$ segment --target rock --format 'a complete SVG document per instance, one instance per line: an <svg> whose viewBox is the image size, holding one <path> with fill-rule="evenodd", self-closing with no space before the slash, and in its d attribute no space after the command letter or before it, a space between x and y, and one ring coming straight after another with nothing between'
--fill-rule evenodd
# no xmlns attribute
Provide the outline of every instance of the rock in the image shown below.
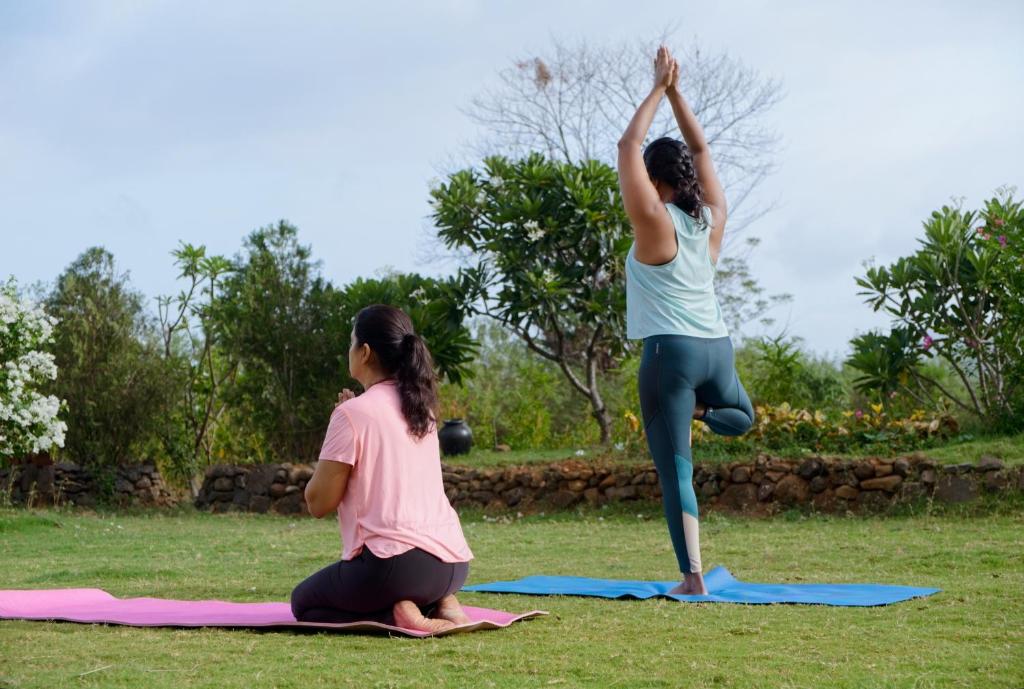
<svg viewBox="0 0 1024 689"><path fill-rule="evenodd" d="M143 476L135 482L135 487L142 489L148 488L153 484L149 477Z"/></svg>
<svg viewBox="0 0 1024 689"><path fill-rule="evenodd" d="M555 507L563 509L570 506L578 501L582 499L582 495L578 493L566 490L560 490L553 493L548 497L548 501L552 503Z"/></svg>
<svg viewBox="0 0 1024 689"><path fill-rule="evenodd" d="M991 455L982 455L980 458L976 466L978 471L989 471L1000 470L1004 468L1004 462L1000 459Z"/></svg>
<svg viewBox="0 0 1024 689"><path fill-rule="evenodd" d="M944 474L937 482L934 493L934 497L945 502L956 503L968 501L975 499L979 493L975 483L964 477L954 474Z"/></svg>
<svg viewBox="0 0 1024 689"><path fill-rule="evenodd" d="M637 487L630 485L620 487L610 487L605 490L605 496L609 499L614 500L616 499L621 500L634 499L637 495Z"/></svg>
<svg viewBox="0 0 1024 689"><path fill-rule="evenodd" d="M920 477L920 481L925 484L934 484L936 481L936 473L934 469L929 468L921 471Z"/></svg>
<svg viewBox="0 0 1024 689"><path fill-rule="evenodd" d="M833 490L829 489L816 494L812 498L812 504L815 509L824 512L832 512L836 511L841 507L846 505L841 500L837 498Z"/></svg>
<svg viewBox="0 0 1024 689"><path fill-rule="evenodd" d="M286 493L287 485L283 483L273 483L269 489L269 493L270 497L275 498L279 498L283 497Z"/></svg>
<svg viewBox="0 0 1024 689"><path fill-rule="evenodd" d="M784 476L787 475L783 472L770 470L765 472L765 475L770 481L777 482Z"/></svg>
<svg viewBox="0 0 1024 689"><path fill-rule="evenodd" d="M867 511L883 511L889 508L892 502L891 498L887 492L878 490L872 490L868 491L864 491L859 494L857 502L858 506Z"/></svg>
<svg viewBox="0 0 1024 689"><path fill-rule="evenodd" d="M580 479L569 481L568 486L568 490L575 493L579 493L583 491L587 486L587 481Z"/></svg>
<svg viewBox="0 0 1024 689"><path fill-rule="evenodd" d="M587 503L591 505L596 505L600 502L601 496L599 491L596 487L592 487L587 489L583 491L583 496Z"/></svg>
<svg viewBox="0 0 1024 689"><path fill-rule="evenodd" d="M115 491L122 493L129 493L133 492L134 488L134 484L129 481L125 479L118 479L115 483Z"/></svg>
<svg viewBox="0 0 1024 689"><path fill-rule="evenodd" d="M301 513L304 506L304 502L302 494L298 492L293 492L272 503L272 510L280 514L296 514Z"/></svg>
<svg viewBox="0 0 1024 689"><path fill-rule="evenodd" d="M821 461L815 458L807 458L799 466L796 473L802 478L809 480L821 474L824 469Z"/></svg>
<svg viewBox="0 0 1024 689"><path fill-rule="evenodd" d="M852 486L844 484L835 489L835 495L843 499L852 500L856 499L860 491Z"/></svg>
<svg viewBox="0 0 1024 689"><path fill-rule="evenodd" d="M502 495L506 505L510 507L515 506L521 502L525 494L523 487L513 487L513 488L506 490Z"/></svg>
<svg viewBox="0 0 1024 689"><path fill-rule="evenodd" d="M767 481L758 485L757 497L759 502L767 502L772 496L774 492L776 484Z"/></svg>
<svg viewBox="0 0 1024 689"><path fill-rule="evenodd" d="M943 471L948 474L956 475L969 473L974 469L974 465L968 462L960 463L944 466Z"/></svg>
<svg viewBox="0 0 1024 689"><path fill-rule="evenodd" d="M602 480L600 482L598 485L599 488L608 488L616 485L616 478L614 474L610 474Z"/></svg>
<svg viewBox="0 0 1024 689"><path fill-rule="evenodd" d="M216 491L226 491L233 490L234 486L234 482L230 477L224 476L220 476L213 481L213 489Z"/></svg>
<svg viewBox="0 0 1024 689"><path fill-rule="evenodd" d="M708 480L701 486L700 493L706 497L712 497L717 495L721 492L718 483L713 480Z"/></svg>
<svg viewBox="0 0 1024 689"><path fill-rule="evenodd" d="M723 464L718 466L715 471L715 475L722 481L726 481L730 477L731 471L728 466Z"/></svg>
<svg viewBox="0 0 1024 689"><path fill-rule="evenodd" d="M630 485L638 485L643 483L645 479L645 473L642 472L637 474L632 477L630 481L629 480Z"/></svg>
<svg viewBox="0 0 1024 689"><path fill-rule="evenodd" d="M927 497L928 493L925 486L919 482L909 481L904 481L899 488L899 496L901 500L915 500L920 498Z"/></svg>
<svg viewBox="0 0 1024 689"><path fill-rule="evenodd" d="M809 486L811 491L816 494L825 490L828 486L828 481L826 477L821 475L818 475L811 479Z"/></svg>
<svg viewBox="0 0 1024 689"><path fill-rule="evenodd" d="M774 494L775 500L783 504L792 505L804 503L808 500L809 494L809 489L808 482L794 474L790 474L781 479L775 486Z"/></svg>
<svg viewBox="0 0 1024 689"><path fill-rule="evenodd" d="M996 470L994 471L988 471L984 474L983 485L987 492L999 492L1007 488L1011 483L1010 475L1003 471Z"/></svg>
<svg viewBox="0 0 1024 689"><path fill-rule="evenodd" d="M882 490L889 492L894 492L903 479L898 475L892 474L885 476L861 481L860 485L861 491Z"/></svg>
<svg viewBox="0 0 1024 689"><path fill-rule="evenodd" d="M893 474L894 468L892 464L884 463L878 464L875 468L875 477L884 477Z"/></svg>
<svg viewBox="0 0 1024 689"><path fill-rule="evenodd" d="M893 469L895 473L905 478L910 474L910 462L905 458L897 458L893 464Z"/></svg>
<svg viewBox="0 0 1024 689"><path fill-rule="evenodd" d="M245 486L251 495L268 495L269 491L277 472L276 465L271 464L251 465L245 477Z"/></svg>
<svg viewBox="0 0 1024 689"><path fill-rule="evenodd" d="M229 477L234 474L234 468L228 465L215 465L208 470L206 476L212 478Z"/></svg>
<svg viewBox="0 0 1024 689"><path fill-rule="evenodd" d="M488 503L496 497L492 491L486 490L476 490L474 491L470 490L470 497L475 501L477 501L486 505Z"/></svg>
<svg viewBox="0 0 1024 689"><path fill-rule="evenodd" d="M855 477L861 480L873 478L875 475L875 467L870 462L862 461L855 464L853 468L853 473Z"/></svg>
<svg viewBox="0 0 1024 689"><path fill-rule="evenodd" d="M755 470L751 475L749 481L752 483L759 484L765 479L765 474L763 470Z"/></svg>
<svg viewBox="0 0 1024 689"><path fill-rule="evenodd" d="M719 503L733 509L742 510L754 505L758 500L758 486L748 482L730 484L723 490L719 499Z"/></svg>
<svg viewBox="0 0 1024 689"><path fill-rule="evenodd" d="M745 466L738 466L731 471L730 480L735 484L740 484L749 483L751 476L751 472L749 468Z"/></svg>

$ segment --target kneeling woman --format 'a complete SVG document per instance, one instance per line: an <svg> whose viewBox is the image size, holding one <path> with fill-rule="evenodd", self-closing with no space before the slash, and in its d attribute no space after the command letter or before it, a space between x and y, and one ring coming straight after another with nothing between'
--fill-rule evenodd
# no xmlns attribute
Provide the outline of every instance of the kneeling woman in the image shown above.
<svg viewBox="0 0 1024 689"><path fill-rule="evenodd" d="M430 353L403 310L377 303L361 310L355 317L348 357L350 374L363 385L364 392L356 398L346 389L332 415L315 471L304 491L309 513L318 518L337 510L343 547L341 559L306 578L291 593L291 608L297 620L335 622L370 620L426 631L442 631L469 621L453 594L464 585L472 556L456 514L443 490L437 424L436 378Z"/></svg>

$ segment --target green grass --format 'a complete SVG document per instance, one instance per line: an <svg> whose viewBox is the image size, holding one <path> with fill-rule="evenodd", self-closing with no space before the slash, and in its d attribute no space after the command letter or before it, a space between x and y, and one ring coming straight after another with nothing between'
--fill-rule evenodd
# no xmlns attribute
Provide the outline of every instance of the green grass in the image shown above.
<svg viewBox="0 0 1024 689"><path fill-rule="evenodd" d="M597 445L587 445L582 447L551 450L516 450L505 452L474 448L468 454L443 457L446 463L483 468L549 463L571 458L590 460L597 459L617 464L651 463L645 444L620 450ZM967 437L931 448L923 449L919 452L940 463L976 462L982 455L990 454L1000 458L1009 466L1024 464L1024 433L1013 436ZM706 443L695 442L693 452L695 461L713 463L752 460L758 451L740 446L730 446L717 439ZM888 453L883 450L878 452L843 453L819 452L796 446L779 450L765 450L772 456L800 459L807 456L824 454L830 456L852 459L868 456L902 455L910 452ZM582 456L576 454L577 450L584 450Z"/></svg>
<svg viewBox="0 0 1024 689"><path fill-rule="evenodd" d="M770 520L704 515L701 526L704 568L722 564L742 579L771 582L874 582L939 587L944 591L930 597L872 609L800 605L736 605L460 593L463 603L515 611L546 609L553 614L500 630L424 640L378 636L213 629L136 628L52 622L0 621L0 687L398 687L907 687L1018 687L1024 685L1024 499L986 501L951 507L908 506L901 515L882 518L817 516L791 511ZM181 508L165 512L0 511L0 588L101 587L115 595L251 601L286 600L299 580L338 557L339 538L335 521L236 513L212 515ZM463 513L464 529L475 553L469 583L543 573L668 580L676 575L666 530L657 505L635 504L549 515L492 517L477 511Z"/></svg>

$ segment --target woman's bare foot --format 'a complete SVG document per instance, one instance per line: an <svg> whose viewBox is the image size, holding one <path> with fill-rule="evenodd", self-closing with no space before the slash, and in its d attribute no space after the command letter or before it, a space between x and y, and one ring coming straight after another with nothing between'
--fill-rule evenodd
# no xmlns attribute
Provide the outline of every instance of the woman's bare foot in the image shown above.
<svg viewBox="0 0 1024 689"><path fill-rule="evenodd" d="M466 615L453 593L442 599L438 604L435 613L436 617L453 622L456 625L470 624L473 621Z"/></svg>
<svg viewBox="0 0 1024 689"><path fill-rule="evenodd" d="M669 594L692 595L709 595L703 580L702 573L698 572L693 573L688 573L684 575L684 581L679 584L668 592Z"/></svg>
<svg viewBox="0 0 1024 689"><path fill-rule="evenodd" d="M424 616L417 605L408 599L394 603L393 612L396 626L408 629L436 633L449 630L457 625L453 622L447 619L428 618Z"/></svg>

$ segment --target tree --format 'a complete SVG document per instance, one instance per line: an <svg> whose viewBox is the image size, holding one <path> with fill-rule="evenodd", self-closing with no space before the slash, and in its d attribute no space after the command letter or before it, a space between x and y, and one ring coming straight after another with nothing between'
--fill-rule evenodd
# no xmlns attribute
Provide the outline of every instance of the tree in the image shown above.
<svg viewBox="0 0 1024 689"><path fill-rule="evenodd" d="M63 454L86 466L107 468L126 461L156 432L170 399L170 386L166 385L155 325L145 312L142 295L131 288L127 274L117 272L113 255L102 247L90 247L62 272L45 302L47 312L61 323L55 334L53 350L60 375L52 386L53 391L66 399L69 411L67 436Z"/></svg>
<svg viewBox="0 0 1024 689"><path fill-rule="evenodd" d="M221 256L207 256L205 247L183 243L171 253L181 271L179 277L189 280L189 286L175 297L165 296L158 298L158 305L164 358L175 381L174 386L179 394L173 415L169 417L163 429L162 442L170 460L172 471L189 486L193 497L198 495L203 467L212 463L212 432L226 410L224 390L237 371L238 362L218 347L224 335L221 325L213 316L213 308L219 297L223 276L232 270L231 263Z"/></svg>
<svg viewBox="0 0 1024 689"><path fill-rule="evenodd" d="M51 343L56 319L46 314L43 309L20 298L15 280L11 277L6 284L0 286L0 460L7 460L64 446L66 423L57 417L64 403L54 395L45 395L42 391L47 382L56 378L57 371L52 354L43 350Z"/></svg>
<svg viewBox="0 0 1024 689"><path fill-rule="evenodd" d="M979 213L945 205L924 222L925 235L920 250L908 257L900 258L889 267L868 267L865 275L855 279L875 312L882 309L894 317L894 327L888 336L872 332L854 339L850 364L865 374L856 382L861 389L873 389L881 393L902 389L923 399L930 389L937 389L961 409L982 419L1019 426L1023 420L1017 406L1024 374L1024 261L1024 210L1008 188L1001 188ZM966 390L966 398L922 371L920 363L931 356L944 360L956 373Z"/></svg>
<svg viewBox="0 0 1024 689"><path fill-rule="evenodd" d="M312 260L310 247L299 243L297 228L284 221L253 231L245 241L245 254L237 256L214 309L224 351L240 365L227 397L250 429L264 440L271 456L290 461L313 461L318 454L337 394L343 387L356 385L348 374L347 356L353 318L360 308L375 303L385 303L404 309L428 345L441 374L458 381L473 353L473 345L456 304L447 296L444 282L413 275L391 274L380 280L358 280L340 290L319 275L320 262Z"/></svg>
<svg viewBox="0 0 1024 689"><path fill-rule="evenodd" d="M458 300L474 313L494 318L522 338L532 351L558 364L573 388L588 398L604 444L611 442L611 419L600 390L598 374L616 367L627 346L625 342L625 304L623 260L631 242L631 232L620 198L616 171L595 159L578 164L551 161L536 152L517 162L501 156L486 157L481 172L473 168L457 171L431 192L435 209L433 218L445 246L467 248L477 256L477 265L460 270L455 282Z"/></svg>

